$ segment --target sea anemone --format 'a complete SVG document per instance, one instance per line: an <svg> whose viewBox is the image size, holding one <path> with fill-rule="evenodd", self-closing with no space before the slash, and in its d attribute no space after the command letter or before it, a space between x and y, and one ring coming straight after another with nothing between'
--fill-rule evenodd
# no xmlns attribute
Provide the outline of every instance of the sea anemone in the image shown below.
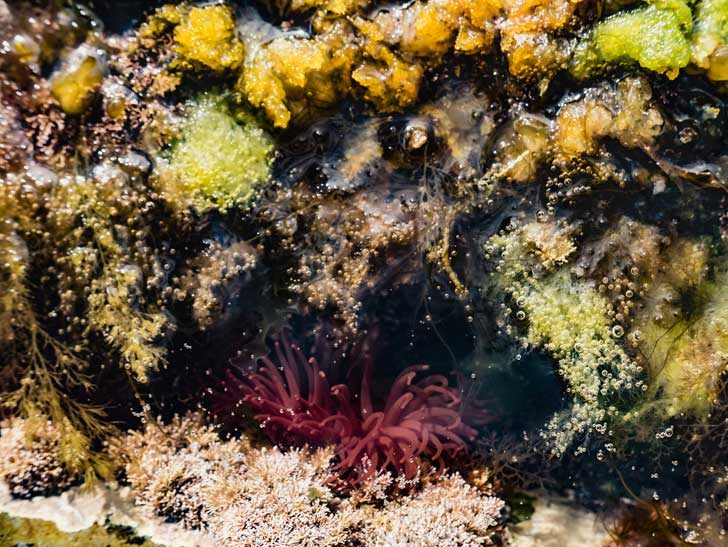
<svg viewBox="0 0 728 547"><path fill-rule="evenodd" d="M430 460L437 468L443 468L446 459L467 451L467 442L475 439L476 431L462 421L463 401L460 392L450 385L445 376L439 374L415 379L430 368L426 365L410 366L396 377L384 402L377 405L372 396L373 359L366 349L360 356L361 379L358 396L345 384L330 385L327 375L315 358L306 359L301 349L284 337L274 345L278 366L266 356L250 371L229 368L217 409L230 408L231 402L248 406L271 439L280 444L334 445L337 460L334 469L342 480L353 485L359 484L378 471L390 470L406 480L414 479L420 471L423 459Z"/></svg>

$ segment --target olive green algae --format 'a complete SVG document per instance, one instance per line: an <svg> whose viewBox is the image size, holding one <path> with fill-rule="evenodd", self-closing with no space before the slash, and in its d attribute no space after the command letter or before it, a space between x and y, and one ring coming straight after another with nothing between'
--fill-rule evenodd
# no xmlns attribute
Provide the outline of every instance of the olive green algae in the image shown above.
<svg viewBox="0 0 728 547"><path fill-rule="evenodd" d="M118 547L133 545L144 547L163 547L143 537L137 536L131 528L109 524L95 524L84 530L73 532L63 532L52 522L46 520L17 517L13 517L5 513L0 513L0 547L23 547L27 546L46 547L64 547L95 546Z"/></svg>

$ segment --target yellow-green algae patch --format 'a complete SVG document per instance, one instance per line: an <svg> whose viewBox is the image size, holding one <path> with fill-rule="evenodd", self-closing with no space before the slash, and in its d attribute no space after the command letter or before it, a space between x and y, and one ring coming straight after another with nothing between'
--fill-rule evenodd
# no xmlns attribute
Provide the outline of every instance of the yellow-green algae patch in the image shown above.
<svg viewBox="0 0 728 547"><path fill-rule="evenodd" d="M7 513L0 513L0 547L24 547L28 546L43 547L120 547L133 545L144 547L162 547L161 545L135 535L131 529L119 526L95 524L84 530L73 532L64 532L58 529L56 525L50 521L9 516Z"/></svg>
<svg viewBox="0 0 728 547"><path fill-rule="evenodd" d="M547 241L540 239L543 232L557 229L546 224L527 224L509 233L494 236L489 239L485 249L488 255L500 257L495 281L508 292L516 308L516 318L527 323L523 340L530 345L545 349L557 360L558 370L574 400L570 410L556 414L547 424L545 433L554 454L562 455L578 437L593 431L600 433L621 414L612 401L627 395L640 384L637 367L618 342L624 333L623 327L612 320L610 301L589 282L574 279L569 269L562 265L573 249L567 233L556 234Z"/></svg>
<svg viewBox="0 0 728 547"><path fill-rule="evenodd" d="M163 169L161 179L163 188L173 200L190 203L195 209L202 210L217 208L223 211L235 206L244 206L249 203L258 188L269 180L273 142L270 136L247 111L231 107L225 98L206 94L190 105L190 113L183 126L180 138L171 148L167 165Z"/></svg>
<svg viewBox="0 0 728 547"><path fill-rule="evenodd" d="M692 14L687 4L681 0L659 0L632 11L618 13L597 24L586 37L578 45L571 63L571 72L577 77L582 78L587 77L601 68L604 64L634 62L647 69L667 74L673 77L690 62L691 50L689 35L692 29Z"/></svg>

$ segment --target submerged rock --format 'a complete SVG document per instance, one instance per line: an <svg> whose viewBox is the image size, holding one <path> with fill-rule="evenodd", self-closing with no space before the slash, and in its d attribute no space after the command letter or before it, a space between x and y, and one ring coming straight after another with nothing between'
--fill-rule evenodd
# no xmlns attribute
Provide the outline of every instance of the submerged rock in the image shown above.
<svg viewBox="0 0 728 547"><path fill-rule="evenodd" d="M121 488L112 484L100 484L90 489L81 487L73 488L59 495L21 500L13 498L5 485L0 482L0 545L29 544L58 547L109 545L114 547L126 545L185 547L203 547L211 544L209 539L202 532L183 529L181 525L166 522L162 519L146 515L136 506L128 488Z"/></svg>
<svg viewBox="0 0 728 547"><path fill-rule="evenodd" d="M514 526L509 529L512 536L511 543L514 547L578 547L603 545L609 537L601 519L598 514L586 510L563 499L546 497L538 497L534 505L534 513L529 519Z"/></svg>

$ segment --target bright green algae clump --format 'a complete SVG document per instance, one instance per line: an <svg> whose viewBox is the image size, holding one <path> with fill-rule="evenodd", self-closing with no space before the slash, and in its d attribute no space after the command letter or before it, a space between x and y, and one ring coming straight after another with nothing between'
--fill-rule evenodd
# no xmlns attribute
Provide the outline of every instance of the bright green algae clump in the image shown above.
<svg viewBox="0 0 728 547"><path fill-rule="evenodd" d="M579 78L587 77L599 69L606 63L618 63L634 61L644 68L659 72L664 72L671 76L675 76L680 68L687 66L691 57L691 48L689 36L692 26L692 15L689 7L681 0L662 0L629 12L616 14L597 24L587 36L577 46L570 68L572 73Z"/></svg>
<svg viewBox="0 0 728 547"><path fill-rule="evenodd" d="M270 153L273 147L272 139L245 110L235 110L229 106L226 99L210 95L204 95L192 105L190 114L183 127L181 138L172 148L169 159L168 168L162 176L163 186L173 194L182 194L182 202L189 203L198 210L218 208L224 211L235 206L244 206L250 201L258 187L270 178Z"/></svg>

